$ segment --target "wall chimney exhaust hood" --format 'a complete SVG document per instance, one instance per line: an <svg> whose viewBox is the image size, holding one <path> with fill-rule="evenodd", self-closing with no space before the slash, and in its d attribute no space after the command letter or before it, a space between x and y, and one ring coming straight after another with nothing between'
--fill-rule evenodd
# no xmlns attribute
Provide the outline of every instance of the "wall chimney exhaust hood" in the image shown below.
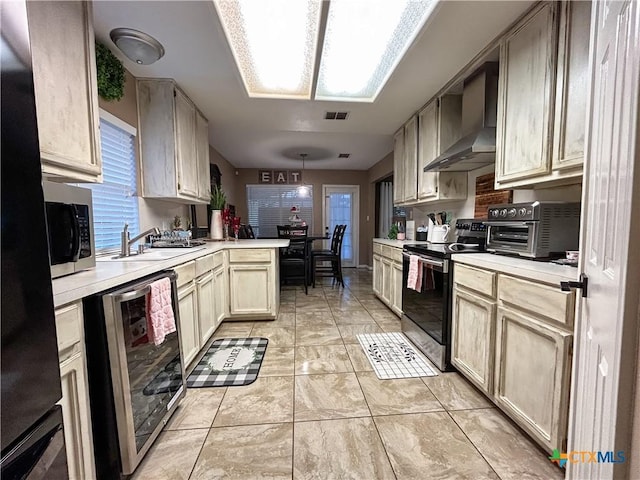
<svg viewBox="0 0 640 480"><path fill-rule="evenodd" d="M462 108L462 138L430 163L424 167L424 171L470 171L495 163L496 141L496 130L498 79L498 63L492 62L483 64L472 76L465 80L463 89Z"/></svg>

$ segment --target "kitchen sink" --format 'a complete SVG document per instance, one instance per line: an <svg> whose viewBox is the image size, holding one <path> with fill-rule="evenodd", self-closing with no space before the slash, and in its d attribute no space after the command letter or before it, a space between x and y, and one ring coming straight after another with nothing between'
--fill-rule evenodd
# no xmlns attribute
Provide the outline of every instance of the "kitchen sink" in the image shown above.
<svg viewBox="0 0 640 480"><path fill-rule="evenodd" d="M152 250L148 250L141 254L133 254L128 257L112 256L105 256L96 258L96 261L107 262L123 262L158 261L170 259L204 249L206 247L194 247L192 248L172 248L162 249L156 248Z"/></svg>

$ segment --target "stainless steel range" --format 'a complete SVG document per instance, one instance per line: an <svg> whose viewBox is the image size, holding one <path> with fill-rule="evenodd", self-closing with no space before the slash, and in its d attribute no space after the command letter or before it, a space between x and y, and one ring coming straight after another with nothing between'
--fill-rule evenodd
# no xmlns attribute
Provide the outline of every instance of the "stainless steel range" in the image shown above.
<svg viewBox="0 0 640 480"><path fill-rule="evenodd" d="M427 244L405 245L403 249L403 315L401 321L401 330L441 371L450 370L450 354L451 340L450 335L452 286L450 258L453 253L475 253L485 251L486 229L483 220L469 219L461 219L456 222L457 242L448 244ZM421 272L421 281L411 289L408 285L409 274L412 258Z"/></svg>

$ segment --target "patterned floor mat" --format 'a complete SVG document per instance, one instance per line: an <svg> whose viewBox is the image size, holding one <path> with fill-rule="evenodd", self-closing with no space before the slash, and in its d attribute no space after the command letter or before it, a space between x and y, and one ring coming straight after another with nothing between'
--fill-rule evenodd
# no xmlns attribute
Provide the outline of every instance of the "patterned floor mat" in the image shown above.
<svg viewBox="0 0 640 480"><path fill-rule="evenodd" d="M187 379L187 386L191 388L219 386L237 386L250 384L256 380L268 343L268 339L255 337L251 338L239 338L219 339L215 340Z"/></svg>
<svg viewBox="0 0 640 480"><path fill-rule="evenodd" d="M435 368L430 366L422 356L402 333L382 333L378 334L358 334L357 338L379 379L392 379L431 376L437 376L438 374Z"/></svg>

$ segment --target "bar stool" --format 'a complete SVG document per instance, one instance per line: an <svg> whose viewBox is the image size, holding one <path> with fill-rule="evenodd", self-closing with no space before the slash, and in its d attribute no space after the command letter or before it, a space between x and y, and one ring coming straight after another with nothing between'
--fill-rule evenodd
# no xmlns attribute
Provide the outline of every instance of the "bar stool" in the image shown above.
<svg viewBox="0 0 640 480"><path fill-rule="evenodd" d="M288 281L302 281L305 288L305 294L308 294L308 289L307 280L309 273L309 257L308 226L283 226L277 225L278 238L287 238L291 241L289 247L280 249L280 283L288 283Z"/></svg>
<svg viewBox="0 0 640 480"><path fill-rule="evenodd" d="M312 251L311 256L311 263L313 282L313 286L315 289L316 277L331 277L336 281L344 287L344 283L342 274L341 255L342 245L347 225L337 225L334 230L334 234L332 238L331 250L322 250ZM330 266L326 267L318 266L318 262L330 262Z"/></svg>

